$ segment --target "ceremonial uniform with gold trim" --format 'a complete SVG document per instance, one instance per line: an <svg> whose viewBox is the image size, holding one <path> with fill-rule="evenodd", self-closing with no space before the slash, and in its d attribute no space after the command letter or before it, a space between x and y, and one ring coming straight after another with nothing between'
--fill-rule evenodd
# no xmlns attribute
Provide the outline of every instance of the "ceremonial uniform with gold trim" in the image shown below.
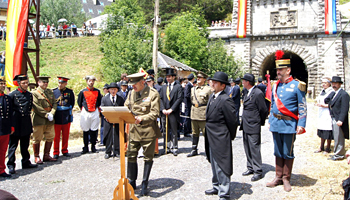
<svg viewBox="0 0 350 200"><path fill-rule="evenodd" d="M65 87L62 91L58 88L54 88L53 91L55 97L58 105L57 106L57 110L54 117L55 123L55 129L54 150L53 155L59 155L59 146L61 133L62 131L62 147L61 151L63 155L68 153L68 142L71 122L73 121L73 117L72 110L74 106L75 102L75 98L74 93L71 89Z"/></svg>

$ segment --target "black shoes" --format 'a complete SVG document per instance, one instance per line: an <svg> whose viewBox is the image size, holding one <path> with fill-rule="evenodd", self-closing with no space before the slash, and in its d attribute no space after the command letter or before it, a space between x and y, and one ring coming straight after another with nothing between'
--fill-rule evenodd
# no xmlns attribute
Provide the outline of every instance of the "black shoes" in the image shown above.
<svg viewBox="0 0 350 200"><path fill-rule="evenodd" d="M67 157L71 157L72 156L68 153L63 153L63 156Z"/></svg>
<svg viewBox="0 0 350 200"><path fill-rule="evenodd" d="M33 164L29 163L27 164L22 164L22 169L36 168L39 166L37 164Z"/></svg>
<svg viewBox="0 0 350 200"><path fill-rule="evenodd" d="M218 194L218 190L214 189L214 188L210 189L209 189L205 191L205 194L208 195L217 195Z"/></svg>
<svg viewBox="0 0 350 200"><path fill-rule="evenodd" d="M97 153L96 147L95 146L91 146L91 152L93 153Z"/></svg>
<svg viewBox="0 0 350 200"><path fill-rule="evenodd" d="M186 156L189 157L190 157L198 155L198 151L197 150L193 150L190 152L191 153Z"/></svg>
<svg viewBox="0 0 350 200"><path fill-rule="evenodd" d="M254 174L254 172L253 171L248 169L248 170L242 173L242 176L246 176Z"/></svg>
<svg viewBox="0 0 350 200"><path fill-rule="evenodd" d="M337 161L339 160L343 160L345 158L343 157L339 157L333 156L329 158L328 159L328 160Z"/></svg>
<svg viewBox="0 0 350 200"><path fill-rule="evenodd" d="M53 158L57 160L59 157L59 155L54 155Z"/></svg>
<svg viewBox="0 0 350 200"><path fill-rule="evenodd" d="M109 154L105 154L104 158L106 159L110 159L108 158L113 157Z"/></svg>
<svg viewBox="0 0 350 200"><path fill-rule="evenodd" d="M15 174L16 173L15 168L14 166L10 165L8 167L10 175L11 174Z"/></svg>
<svg viewBox="0 0 350 200"><path fill-rule="evenodd" d="M263 178L263 175L259 174L254 174L254 175L251 179L252 182L257 181Z"/></svg>
<svg viewBox="0 0 350 200"><path fill-rule="evenodd" d="M85 154L89 152L88 147L83 147L82 155L83 154Z"/></svg>
<svg viewBox="0 0 350 200"><path fill-rule="evenodd" d="M5 171L4 173L0 174L0 177L5 177L6 178L11 177L11 174L7 174Z"/></svg>

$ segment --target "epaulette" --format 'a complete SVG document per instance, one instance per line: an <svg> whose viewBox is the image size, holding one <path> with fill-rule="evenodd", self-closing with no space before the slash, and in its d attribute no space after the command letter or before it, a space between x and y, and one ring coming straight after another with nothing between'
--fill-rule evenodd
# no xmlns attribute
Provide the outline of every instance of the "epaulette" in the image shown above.
<svg viewBox="0 0 350 200"><path fill-rule="evenodd" d="M297 81L299 82L298 87L299 90L303 92L306 92L306 83L302 81L298 80Z"/></svg>

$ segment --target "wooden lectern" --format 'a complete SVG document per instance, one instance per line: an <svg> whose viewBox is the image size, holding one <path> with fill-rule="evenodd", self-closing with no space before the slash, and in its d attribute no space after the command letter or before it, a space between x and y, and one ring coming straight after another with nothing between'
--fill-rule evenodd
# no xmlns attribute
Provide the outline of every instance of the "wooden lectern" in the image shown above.
<svg viewBox="0 0 350 200"><path fill-rule="evenodd" d="M124 123L134 124L135 122L135 118L132 114L127 107L121 107L123 106L117 107L108 106L104 107L101 107L102 111L102 113L107 120L111 123L119 123L120 151L120 163L121 177L118 182L118 184L113 193L113 200L128 200L130 199L137 200L139 199L135 196L133 187L130 185L128 180L125 175L125 152L123 149L125 144L124 143Z"/></svg>

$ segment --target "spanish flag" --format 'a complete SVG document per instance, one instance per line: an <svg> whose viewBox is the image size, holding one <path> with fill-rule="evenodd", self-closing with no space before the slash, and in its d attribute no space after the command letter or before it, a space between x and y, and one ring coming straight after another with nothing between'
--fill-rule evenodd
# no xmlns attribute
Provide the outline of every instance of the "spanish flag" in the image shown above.
<svg viewBox="0 0 350 200"><path fill-rule="evenodd" d="M23 53L23 49L25 37L28 20L28 14L29 0L9 0L8 4L7 23L6 48L5 74L8 87L14 87L18 84L13 82L13 79L16 75L21 74L22 62Z"/></svg>
<svg viewBox="0 0 350 200"><path fill-rule="evenodd" d="M142 67L139 69L139 73L144 73L145 75L144 74L144 79L146 79L148 75L148 74Z"/></svg>
<svg viewBox="0 0 350 200"><path fill-rule="evenodd" d="M245 38L246 36L246 30L247 12L247 0L238 0L238 18L237 29L237 33L236 37L239 38Z"/></svg>

